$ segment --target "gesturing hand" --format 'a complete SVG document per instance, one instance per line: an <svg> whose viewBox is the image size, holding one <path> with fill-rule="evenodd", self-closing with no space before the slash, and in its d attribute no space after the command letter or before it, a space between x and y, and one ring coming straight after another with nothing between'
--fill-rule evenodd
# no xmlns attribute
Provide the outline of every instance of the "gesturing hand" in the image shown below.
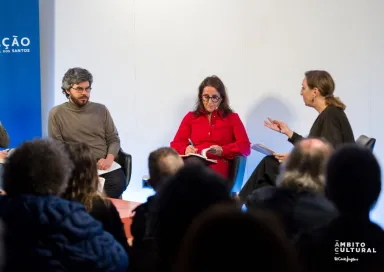
<svg viewBox="0 0 384 272"><path fill-rule="evenodd" d="M276 120L274 120L268 117L267 120L264 121L264 126L265 126L273 130L284 134L291 138L293 134L293 132L284 122Z"/></svg>

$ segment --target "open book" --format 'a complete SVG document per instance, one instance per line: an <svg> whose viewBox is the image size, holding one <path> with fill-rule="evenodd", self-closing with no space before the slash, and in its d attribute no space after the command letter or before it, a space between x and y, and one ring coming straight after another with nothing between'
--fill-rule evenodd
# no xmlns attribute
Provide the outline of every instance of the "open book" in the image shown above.
<svg viewBox="0 0 384 272"><path fill-rule="evenodd" d="M254 150L266 155L271 155L275 152L264 145L259 143L255 144L254 144L250 147Z"/></svg>
<svg viewBox="0 0 384 272"><path fill-rule="evenodd" d="M217 160L209 159L206 154L211 151L213 153L212 151L215 149L208 148L201 150L201 154L195 153L191 153L187 155L180 155L180 157L184 158L193 156L198 157L205 160L205 161L213 163L217 163Z"/></svg>
<svg viewBox="0 0 384 272"><path fill-rule="evenodd" d="M111 166L111 167L105 170L99 170L98 168L97 172L98 170L98 174L99 176L109 172L111 172L120 168L121 168L121 165L117 163L114 161Z"/></svg>

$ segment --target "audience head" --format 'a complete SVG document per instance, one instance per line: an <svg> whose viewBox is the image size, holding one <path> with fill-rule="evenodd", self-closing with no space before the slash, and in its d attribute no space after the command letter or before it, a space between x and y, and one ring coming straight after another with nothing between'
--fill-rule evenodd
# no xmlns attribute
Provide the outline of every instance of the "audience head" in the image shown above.
<svg viewBox="0 0 384 272"><path fill-rule="evenodd" d="M354 144L347 144L336 151L334 155L329 160L326 171L326 196L335 203L341 214L358 216L363 215L368 215L370 210L376 202L379 196L381 189L381 172L379 164L372 151L367 148Z"/></svg>
<svg viewBox="0 0 384 272"><path fill-rule="evenodd" d="M85 206L87 210L92 210L92 201L94 197L99 195L98 192L98 187L99 181L96 162L90 148L87 144L83 143L69 143L65 146L70 158L74 165L74 167L69 180L67 188L62 197L69 200L74 200L81 203Z"/></svg>
<svg viewBox="0 0 384 272"><path fill-rule="evenodd" d="M277 181L278 186L284 188L290 188L296 191L309 191L315 193L324 192L325 182L325 166L333 150L332 146L321 139L309 138L302 140L296 144L292 151L282 166L282 170Z"/></svg>
<svg viewBox="0 0 384 272"><path fill-rule="evenodd" d="M256 265L259 267L268 267L268 271L274 272L287 271L294 271L296 258L294 254L294 250L275 216L267 212L260 211L243 213L239 208L232 205L222 204L218 204L199 215L189 227L183 240L183 244L179 253L178 264L176 271L190 272L205 271L244 271Z"/></svg>
<svg viewBox="0 0 384 272"><path fill-rule="evenodd" d="M335 84L333 79L330 74L326 71L320 70L313 70L305 72L305 77L302 84L301 95L303 96L304 102L307 106L313 107L322 100L325 100L325 105L331 105L335 106L344 110L346 107L339 98L334 96Z"/></svg>
<svg viewBox="0 0 384 272"><path fill-rule="evenodd" d="M48 139L39 139L25 142L15 149L13 153L7 159L4 165L3 182L4 189L9 196L14 196L27 194L34 195L59 195L63 193L66 188L73 166L63 145L59 142Z"/></svg>
<svg viewBox="0 0 384 272"><path fill-rule="evenodd" d="M226 181L211 169L207 167L195 164L185 166L164 185L159 192L158 197L158 231L155 236L158 243L162 262L168 264L175 257L187 228L195 217L207 209L212 205L222 202L232 202Z"/></svg>
<svg viewBox="0 0 384 272"><path fill-rule="evenodd" d="M162 147L150 153L148 160L148 165L150 177L149 183L156 192L160 186L168 179L174 175L184 164L183 160L177 152L173 149L169 147Z"/></svg>
<svg viewBox="0 0 384 272"><path fill-rule="evenodd" d="M89 100L91 90L91 86L93 82L93 77L91 73L85 69L77 67L76 68L72 68L67 71L64 76L62 80L62 91L66 96L71 101L80 107L86 105Z"/></svg>
<svg viewBox="0 0 384 272"><path fill-rule="evenodd" d="M196 102L195 114L198 115L203 111L209 113L211 113L216 110L220 110L224 117L233 111L232 110L229 105L228 94L227 96L226 88L220 78L216 76L211 76L204 79L199 86L197 104Z"/></svg>

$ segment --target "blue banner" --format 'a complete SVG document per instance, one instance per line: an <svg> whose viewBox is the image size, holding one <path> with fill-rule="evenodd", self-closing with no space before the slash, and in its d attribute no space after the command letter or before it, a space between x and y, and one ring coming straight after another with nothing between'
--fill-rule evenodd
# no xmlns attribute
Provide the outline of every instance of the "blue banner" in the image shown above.
<svg viewBox="0 0 384 272"><path fill-rule="evenodd" d="M30 140L41 136L42 132L41 107L40 68L39 20L39 0L0 0L0 92L1 96L0 101L0 120L8 132L11 140L10 147L14 147L26 140Z"/></svg>

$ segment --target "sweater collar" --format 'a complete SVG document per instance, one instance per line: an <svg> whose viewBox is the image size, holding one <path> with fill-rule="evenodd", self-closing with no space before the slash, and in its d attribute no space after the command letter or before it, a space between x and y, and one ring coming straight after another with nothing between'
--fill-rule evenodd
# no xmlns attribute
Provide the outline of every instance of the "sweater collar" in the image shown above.
<svg viewBox="0 0 384 272"><path fill-rule="evenodd" d="M67 104L69 109L80 112L85 110L89 105L92 102L88 101L84 106L80 107L76 104L70 100L68 100Z"/></svg>

